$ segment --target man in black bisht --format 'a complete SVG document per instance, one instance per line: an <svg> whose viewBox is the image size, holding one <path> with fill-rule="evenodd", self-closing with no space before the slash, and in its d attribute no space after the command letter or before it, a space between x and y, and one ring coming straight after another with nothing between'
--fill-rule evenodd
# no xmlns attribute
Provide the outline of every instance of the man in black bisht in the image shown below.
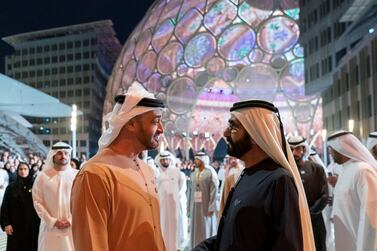
<svg viewBox="0 0 377 251"><path fill-rule="evenodd" d="M204 241L192 250L239 251L266 251L270 250L293 251L310 251L315 250L309 212L302 183L292 154L285 139L283 127L278 110L273 104L257 99L235 103L231 109L231 115L228 128L223 132L228 144L228 154L244 161L245 168L236 184L229 194L221 219L217 235Z"/></svg>
<svg viewBox="0 0 377 251"><path fill-rule="evenodd" d="M10 184L6 189L3 202L1 208L1 212L0 221L2 229L7 233L7 251L32 251L37 250L39 227L40 220L36 213L33 205L32 196L33 175L30 171L28 164L21 162L18 166L17 174L18 174L16 181Z"/></svg>
<svg viewBox="0 0 377 251"><path fill-rule="evenodd" d="M301 177L305 192L310 212L316 248L317 251L326 251L326 229L321 211L326 207L328 200L328 188L326 175L322 166L314 162L307 159L309 155L309 147L304 137L300 136L293 136L287 139L293 154Z"/></svg>

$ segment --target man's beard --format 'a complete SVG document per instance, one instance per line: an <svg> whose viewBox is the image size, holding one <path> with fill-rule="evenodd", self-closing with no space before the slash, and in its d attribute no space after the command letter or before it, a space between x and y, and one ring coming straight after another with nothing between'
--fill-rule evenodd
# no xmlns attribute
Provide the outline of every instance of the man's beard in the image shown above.
<svg viewBox="0 0 377 251"><path fill-rule="evenodd" d="M161 163L162 167L167 168L168 168L170 164L162 164Z"/></svg>
<svg viewBox="0 0 377 251"><path fill-rule="evenodd" d="M301 158L297 156L294 155L294 159L297 166L301 166L302 162L301 160L303 159L301 156Z"/></svg>
<svg viewBox="0 0 377 251"><path fill-rule="evenodd" d="M243 138L236 142L233 142L231 138L227 138L228 143L227 147L228 153L229 155L239 159L247 152L252 149L252 145L250 140L250 136L248 134L243 137Z"/></svg>

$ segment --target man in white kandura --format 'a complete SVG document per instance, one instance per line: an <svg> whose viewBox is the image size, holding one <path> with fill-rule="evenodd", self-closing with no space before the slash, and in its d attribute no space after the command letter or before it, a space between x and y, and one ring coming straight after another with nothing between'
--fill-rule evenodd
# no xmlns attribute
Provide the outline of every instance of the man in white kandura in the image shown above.
<svg viewBox="0 0 377 251"><path fill-rule="evenodd" d="M217 212L216 199L219 183L216 172L209 164L209 156L203 152L200 152L195 155L195 171L191 173L191 190L190 194L189 205L191 220L191 246L194 247L202 241L216 234L217 228L217 218L216 216Z"/></svg>
<svg viewBox="0 0 377 251"><path fill-rule="evenodd" d="M70 208L70 202L72 183L78 171L70 167L70 162L71 146L63 142L59 142L53 145L47 157L45 168L37 177L33 186L32 191L33 201L36 212L41 219L38 242L38 251L69 251L74 250L71 225L72 219Z"/></svg>
<svg viewBox="0 0 377 251"><path fill-rule="evenodd" d="M159 194L160 202L161 228L167 251L172 251L183 250L184 243L187 238L187 223L182 221L187 220L186 212L187 212L186 206L188 202L184 203L186 199L186 182L185 175L175 166L176 164L175 157L168 150L160 153L156 156L155 160L159 167L160 173L159 177L157 179L157 189ZM184 196L184 198L180 197Z"/></svg>
<svg viewBox="0 0 377 251"><path fill-rule="evenodd" d="M343 170L337 180L334 192L333 215L335 234L335 249L338 251L372 251L376 250L377 244L377 179L377 162L368 150L351 132L345 131L338 131L328 137L328 145L330 148L330 152L335 162L341 165Z"/></svg>

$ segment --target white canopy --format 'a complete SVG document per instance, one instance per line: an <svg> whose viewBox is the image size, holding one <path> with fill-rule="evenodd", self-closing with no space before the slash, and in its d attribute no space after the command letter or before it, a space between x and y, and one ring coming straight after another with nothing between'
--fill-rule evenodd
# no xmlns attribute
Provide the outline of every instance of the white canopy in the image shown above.
<svg viewBox="0 0 377 251"><path fill-rule="evenodd" d="M71 117L72 107L62 103L57 99L38 90L0 73L0 147L4 147L23 156L25 156L28 151L34 152L38 152L43 154L47 154L47 149L42 143L40 139L29 130L27 128L32 126L28 121L21 116L21 115L33 117ZM82 112L77 112L78 116L82 114Z"/></svg>
<svg viewBox="0 0 377 251"><path fill-rule="evenodd" d="M2 91L0 93L0 111L7 111L15 113L22 115L34 117L71 117L72 108L69 106L60 102L59 100L38 90L20 82L5 75L0 74L0 87ZM82 114L82 112L78 112L78 116Z"/></svg>

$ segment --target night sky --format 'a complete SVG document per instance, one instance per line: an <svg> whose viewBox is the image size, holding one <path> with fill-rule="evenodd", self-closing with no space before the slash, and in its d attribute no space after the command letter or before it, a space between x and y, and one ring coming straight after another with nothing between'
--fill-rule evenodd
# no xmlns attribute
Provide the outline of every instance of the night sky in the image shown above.
<svg viewBox="0 0 377 251"><path fill-rule="evenodd" d="M3 0L0 9L0 38L20 33L52 28L63 26L108 19L112 20L114 24L114 29L122 45L134 28L142 18L154 1L152 0L94 0L90 1L86 0L14 0ZM4 74L4 56L12 53L12 48L1 40L0 43L0 72Z"/></svg>

